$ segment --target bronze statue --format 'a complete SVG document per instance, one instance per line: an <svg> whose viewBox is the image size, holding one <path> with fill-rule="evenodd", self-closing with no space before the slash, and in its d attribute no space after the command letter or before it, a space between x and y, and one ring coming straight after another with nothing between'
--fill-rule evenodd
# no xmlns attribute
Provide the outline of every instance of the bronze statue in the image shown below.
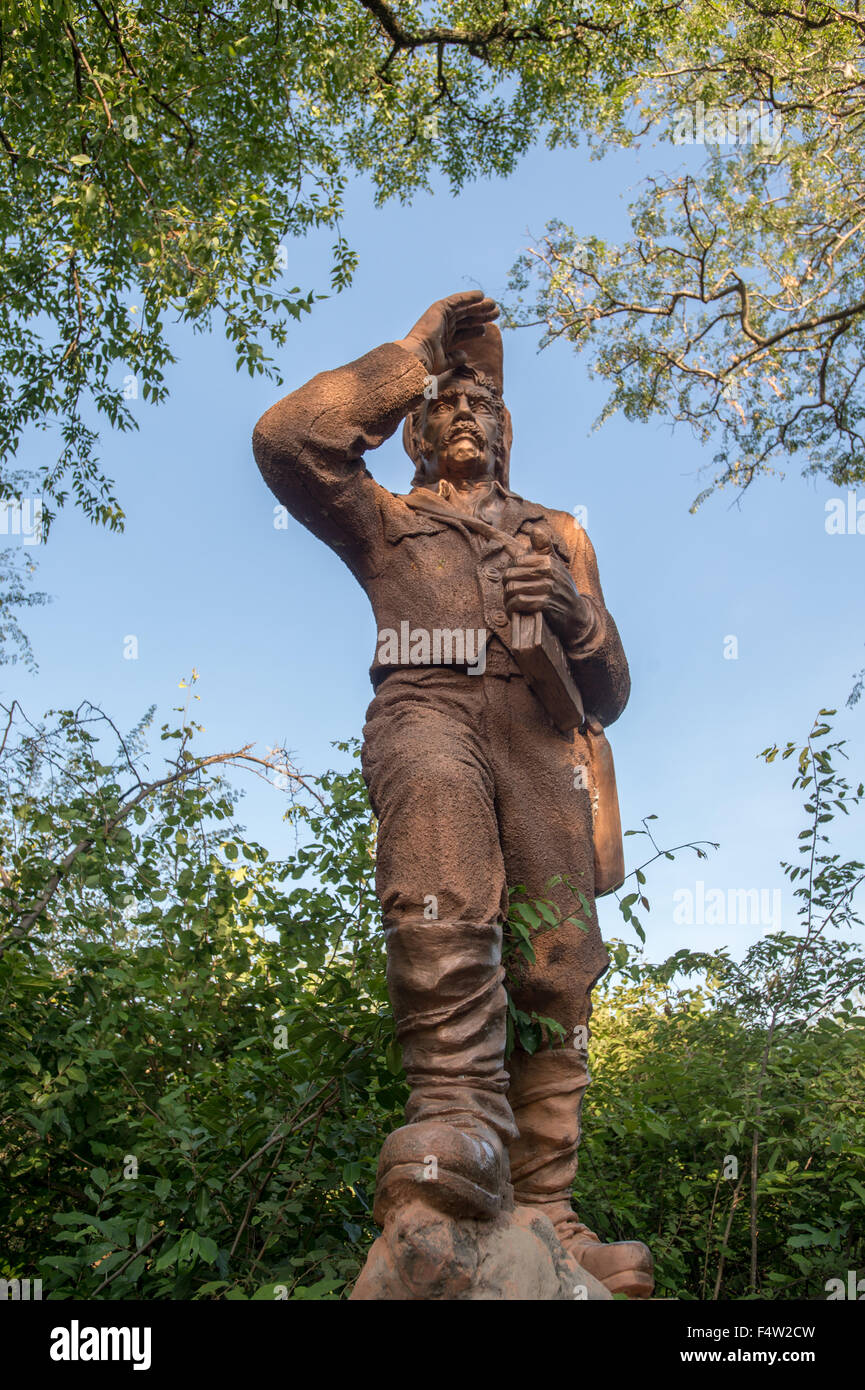
<svg viewBox="0 0 865 1390"><path fill-rule="evenodd" d="M292 514L340 555L370 597L380 637L371 673L375 693L364 730L363 770L378 823L377 888L384 914L389 990L410 1091L405 1124L387 1138L380 1155L374 1213L379 1223L417 1201L448 1219L484 1222L525 1206L548 1217L564 1250L609 1290L647 1298L653 1289L651 1255L638 1240L603 1245L572 1210L592 988L609 963L594 912L594 896L621 883L621 833L604 730L626 706L631 682L618 631L605 607L592 542L570 514L527 502L509 489L510 417L503 400L502 347L495 302L472 290L433 303L405 339L384 344L342 368L321 374L268 410L255 428L254 453L267 484ZM524 964L513 995L518 1008L556 1019L568 1031L566 1042L505 1056L507 1005L501 956L509 883L557 903L562 925L536 936L536 964ZM415 472L410 493L396 496L375 483L363 460L401 425ZM588 903L575 914L573 892L562 877L581 887Z"/></svg>

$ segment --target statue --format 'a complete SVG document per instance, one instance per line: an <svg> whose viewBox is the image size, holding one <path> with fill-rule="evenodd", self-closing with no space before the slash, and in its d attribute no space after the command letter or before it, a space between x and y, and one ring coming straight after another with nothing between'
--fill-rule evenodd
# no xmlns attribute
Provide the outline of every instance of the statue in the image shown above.
<svg viewBox="0 0 865 1390"><path fill-rule="evenodd" d="M296 518L339 554L370 597L379 631L361 765L379 826L376 884L384 915L388 986L410 1091L405 1124L386 1139L379 1160L374 1216L389 1231L397 1221L400 1240L426 1222L455 1247L454 1223L468 1223L475 1233L522 1221L587 1274L599 1296L649 1297L653 1288L651 1255L639 1240L605 1244L580 1221L571 1204L584 1091L592 988L609 964L594 911L594 897L619 885L624 875L612 764L603 731L626 706L631 682L618 631L605 607L592 542L570 514L525 501L509 489L511 421L503 400L502 342L495 302L472 290L433 303L405 338L384 344L344 367L320 374L267 411L254 430L254 455L271 490ZM518 1008L556 1019L568 1032L564 1043L506 1055L507 1001L501 957L510 883L557 904L563 921L535 939L536 962L523 964L513 995ZM416 469L410 492L396 496L375 483L363 460L403 423L403 443ZM574 883L583 895L575 919Z"/></svg>

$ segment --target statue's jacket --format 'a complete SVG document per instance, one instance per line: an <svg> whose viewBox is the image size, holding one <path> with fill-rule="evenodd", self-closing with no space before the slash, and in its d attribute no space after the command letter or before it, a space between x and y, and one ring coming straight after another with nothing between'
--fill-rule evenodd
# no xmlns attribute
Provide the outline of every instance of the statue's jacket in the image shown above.
<svg viewBox="0 0 865 1390"><path fill-rule="evenodd" d="M395 343L387 343L342 368L320 374L268 410L256 426L252 444L260 470L274 494L299 521L340 555L370 597L379 634L408 622L410 629L484 631L502 641L488 674L505 674L516 670L507 649L510 620L504 609L502 575L514 560L494 538L468 537L459 527L409 506L406 499L378 485L364 465L363 455L389 438L408 414L422 404L429 376L418 358ZM565 651L586 707L605 726L616 720L626 705L630 687L628 668L618 631L605 606L593 548L586 532L569 513L551 510L507 492L496 527L516 538L537 527L566 565L579 593L590 601L595 621L585 641ZM375 686L384 675L377 655L370 672ZM427 489L417 489L409 496L437 497Z"/></svg>

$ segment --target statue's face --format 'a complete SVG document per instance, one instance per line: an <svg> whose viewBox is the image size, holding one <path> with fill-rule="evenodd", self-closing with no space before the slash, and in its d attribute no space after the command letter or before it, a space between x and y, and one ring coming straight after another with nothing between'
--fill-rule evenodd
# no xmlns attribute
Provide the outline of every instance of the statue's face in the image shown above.
<svg viewBox="0 0 865 1390"><path fill-rule="evenodd" d="M467 373L454 376L437 398L426 403L421 422L422 453L430 462L428 477L433 481L444 479L457 482L494 476L500 431L499 416L492 393Z"/></svg>

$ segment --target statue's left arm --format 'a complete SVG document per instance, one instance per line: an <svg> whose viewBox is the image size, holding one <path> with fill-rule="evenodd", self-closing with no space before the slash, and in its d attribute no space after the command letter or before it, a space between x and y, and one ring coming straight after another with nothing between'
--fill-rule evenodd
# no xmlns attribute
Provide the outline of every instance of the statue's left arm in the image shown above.
<svg viewBox="0 0 865 1390"><path fill-rule="evenodd" d="M570 575L577 593L582 599L583 630L573 629L563 644L576 680L581 691L586 709L597 716L606 727L615 721L626 707L630 691L630 674L622 643L616 625L605 604L594 549L586 531L569 518L574 552L570 567Z"/></svg>

